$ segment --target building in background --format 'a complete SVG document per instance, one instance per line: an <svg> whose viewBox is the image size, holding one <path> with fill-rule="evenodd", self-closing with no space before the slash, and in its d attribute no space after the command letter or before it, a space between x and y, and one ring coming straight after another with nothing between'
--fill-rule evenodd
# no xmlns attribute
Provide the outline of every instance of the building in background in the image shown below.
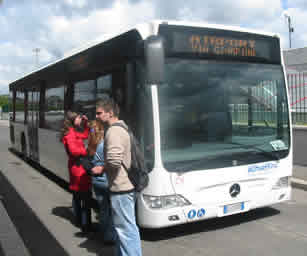
<svg viewBox="0 0 307 256"><path fill-rule="evenodd" d="M290 103L293 123L298 124L303 124L307 123L307 47L303 47L305 48L290 49L283 51L284 62L286 67L287 76L290 96Z"/></svg>
<svg viewBox="0 0 307 256"><path fill-rule="evenodd" d="M284 61L288 74L291 74L291 72L307 72L307 47L303 47L305 48L300 48L284 50L283 53Z"/></svg>

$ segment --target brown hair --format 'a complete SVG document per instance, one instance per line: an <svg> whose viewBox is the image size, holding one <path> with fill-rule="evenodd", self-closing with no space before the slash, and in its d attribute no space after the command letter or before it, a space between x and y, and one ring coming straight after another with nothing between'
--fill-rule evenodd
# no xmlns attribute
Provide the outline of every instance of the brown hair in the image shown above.
<svg viewBox="0 0 307 256"><path fill-rule="evenodd" d="M69 111L67 111L63 125L63 129L62 127L61 132L60 140L62 141L63 137L68 133L69 128L74 127L74 122L76 118L79 115L75 112Z"/></svg>
<svg viewBox="0 0 307 256"><path fill-rule="evenodd" d="M103 124L99 121L95 120L90 123L90 131L88 139L88 148L87 148L89 156L93 156L95 153L98 145L104 137L104 129Z"/></svg>
<svg viewBox="0 0 307 256"><path fill-rule="evenodd" d="M112 111L115 117L119 117L120 111L118 104L112 99L110 98L107 99L99 100L96 102L96 108L102 108L105 112L109 112Z"/></svg>

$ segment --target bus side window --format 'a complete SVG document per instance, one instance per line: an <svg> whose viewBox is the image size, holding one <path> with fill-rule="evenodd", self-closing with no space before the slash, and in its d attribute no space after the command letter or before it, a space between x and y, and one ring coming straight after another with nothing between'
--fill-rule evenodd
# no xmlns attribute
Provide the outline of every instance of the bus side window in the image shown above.
<svg viewBox="0 0 307 256"><path fill-rule="evenodd" d="M114 71L112 74L112 97L115 102L119 105L120 111L119 118L123 120L128 123L129 123L129 117L125 102L126 102L126 88L127 84L126 79L126 73L124 68L122 68L122 69Z"/></svg>
<svg viewBox="0 0 307 256"><path fill-rule="evenodd" d="M16 109L16 89L12 89L11 94L11 101L12 109L9 111L12 111L12 116L10 117L12 121L16 122L15 121Z"/></svg>
<svg viewBox="0 0 307 256"><path fill-rule="evenodd" d="M95 119L95 106L96 108L95 101L96 85L96 81L94 80L82 80L84 81L79 81L75 82L74 87L73 110L73 111L78 112L80 112L85 115L91 120Z"/></svg>
<svg viewBox="0 0 307 256"><path fill-rule="evenodd" d="M112 76L111 74L107 74L102 76L101 75L98 79L97 77L97 89L96 100L105 99L105 98L109 98L111 97L112 89Z"/></svg>
<svg viewBox="0 0 307 256"><path fill-rule="evenodd" d="M16 111L15 112L15 121L17 122L24 123L25 121L26 116L25 111L25 106L26 102L25 93L24 91L17 91L16 95L15 106Z"/></svg>
<svg viewBox="0 0 307 256"><path fill-rule="evenodd" d="M45 94L45 109L44 107L45 113L44 128L53 130L58 131L62 128L64 119L64 99L65 85L64 85L54 88L47 88Z"/></svg>

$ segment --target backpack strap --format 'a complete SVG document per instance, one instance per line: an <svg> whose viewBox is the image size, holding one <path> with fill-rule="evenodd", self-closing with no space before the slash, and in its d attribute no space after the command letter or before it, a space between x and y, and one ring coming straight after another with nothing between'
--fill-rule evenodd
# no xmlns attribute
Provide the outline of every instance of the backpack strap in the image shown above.
<svg viewBox="0 0 307 256"><path fill-rule="evenodd" d="M103 162L105 161L102 161L102 160L98 153L96 151L95 154L100 161Z"/></svg>

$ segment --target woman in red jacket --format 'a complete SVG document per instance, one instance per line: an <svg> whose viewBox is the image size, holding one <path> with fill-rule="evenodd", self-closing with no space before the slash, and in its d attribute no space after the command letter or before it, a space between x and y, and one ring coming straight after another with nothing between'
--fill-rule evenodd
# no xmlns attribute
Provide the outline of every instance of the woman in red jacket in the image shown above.
<svg viewBox="0 0 307 256"><path fill-rule="evenodd" d="M80 156L87 156L87 151L84 145L84 140L88 138L89 132L89 128L87 124L88 120L85 115L82 116L74 112L68 111L65 118L62 133L61 139L63 143L69 158L68 163L70 182L69 187L73 194L73 198L72 203L74 213L76 220L76 224L81 226L81 230L84 232L90 231L91 227L91 177L87 175L87 174L83 167L79 162ZM84 128L81 132L81 124L83 119L84 121Z"/></svg>

